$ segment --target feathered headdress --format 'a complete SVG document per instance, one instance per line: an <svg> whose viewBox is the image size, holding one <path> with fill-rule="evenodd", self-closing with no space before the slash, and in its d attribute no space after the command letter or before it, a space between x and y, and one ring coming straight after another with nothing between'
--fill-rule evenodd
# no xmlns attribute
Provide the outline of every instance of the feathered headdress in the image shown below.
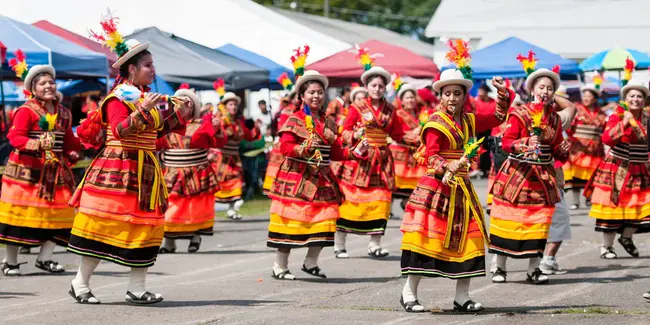
<svg viewBox="0 0 650 325"><path fill-rule="evenodd" d="M178 89L190 89L190 85L187 83L182 83L179 87Z"/></svg>
<svg viewBox="0 0 650 325"><path fill-rule="evenodd" d="M632 73L635 67L635 62L629 57L627 57L626 60L624 70L624 75L622 81L622 85L624 86L628 83L632 76Z"/></svg>
<svg viewBox="0 0 650 325"><path fill-rule="evenodd" d="M446 54L446 59L452 63L456 64L457 69L461 71L465 79L472 80L472 70L470 64L471 60L471 56L469 52L470 48L467 42L461 39L454 40L450 40L446 43L450 50Z"/></svg>
<svg viewBox="0 0 650 325"><path fill-rule="evenodd" d="M291 91L294 85L291 79L288 74L289 73L284 72L279 76L277 80L280 85L286 90Z"/></svg>
<svg viewBox="0 0 650 325"><path fill-rule="evenodd" d="M530 50L527 57L523 56L520 53L517 57L517 61L521 62L523 68L527 74L528 76L536 70L537 59L535 57L535 53L531 50Z"/></svg>
<svg viewBox="0 0 650 325"><path fill-rule="evenodd" d="M598 90L600 90L603 82L603 77L598 73L595 75L594 76L592 80L594 85L594 87Z"/></svg>
<svg viewBox="0 0 650 325"><path fill-rule="evenodd" d="M22 50L18 49L15 53L15 58L13 58L9 61L9 65L16 74L16 76L22 80L24 80L28 73L28 66L26 62L26 56Z"/></svg>
<svg viewBox="0 0 650 325"><path fill-rule="evenodd" d="M226 91L225 90L225 83L224 79L220 78L213 82L213 86L220 98L223 97Z"/></svg>
<svg viewBox="0 0 650 325"><path fill-rule="evenodd" d="M309 53L310 49L309 45L305 45L302 49L300 47L294 50L294 55L290 57L294 68L294 74L296 79L303 75L305 70L304 68L306 63L306 59Z"/></svg>
<svg viewBox="0 0 650 325"><path fill-rule="evenodd" d="M392 82L392 84L393 88L396 93L399 92L400 89L404 83L399 74L395 73L397 74L394 74L394 78Z"/></svg>
<svg viewBox="0 0 650 325"><path fill-rule="evenodd" d="M122 36L119 32L117 28L117 22L120 18L113 17L111 12L109 10L104 18L100 23L102 29L102 33L97 33L91 30L90 31L91 37L110 49L112 52L116 53L118 57L121 57L129 51L129 49L126 44Z"/></svg>
<svg viewBox="0 0 650 325"><path fill-rule="evenodd" d="M362 64L364 71L368 71L374 66L375 62L375 58L384 56L378 53L373 54L369 54L368 48L360 48L359 45L355 44L355 49L349 51L355 54L355 59L357 59L360 64Z"/></svg>

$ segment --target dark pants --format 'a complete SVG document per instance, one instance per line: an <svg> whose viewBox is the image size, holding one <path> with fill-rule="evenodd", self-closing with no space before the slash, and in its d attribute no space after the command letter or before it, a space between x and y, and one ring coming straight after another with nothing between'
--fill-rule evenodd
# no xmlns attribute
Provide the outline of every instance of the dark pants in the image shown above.
<svg viewBox="0 0 650 325"><path fill-rule="evenodd" d="M255 157L242 157L242 161L245 181L244 198L245 201L253 198L256 193L256 189L259 193L263 192L259 181L261 176L265 175L266 165L266 155L263 153Z"/></svg>

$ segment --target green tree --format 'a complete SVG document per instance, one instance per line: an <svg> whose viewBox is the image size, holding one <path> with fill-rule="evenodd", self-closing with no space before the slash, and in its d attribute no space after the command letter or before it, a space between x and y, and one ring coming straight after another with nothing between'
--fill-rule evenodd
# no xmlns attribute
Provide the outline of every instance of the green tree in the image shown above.
<svg viewBox="0 0 650 325"><path fill-rule="evenodd" d="M386 28L399 33L416 37L423 41L432 42L424 36L424 29L442 0L360 0L356 1L340 0L329 0L329 17L338 19ZM315 15L325 15L325 0L253 0L258 3L269 6L273 6L285 9L291 9Z"/></svg>

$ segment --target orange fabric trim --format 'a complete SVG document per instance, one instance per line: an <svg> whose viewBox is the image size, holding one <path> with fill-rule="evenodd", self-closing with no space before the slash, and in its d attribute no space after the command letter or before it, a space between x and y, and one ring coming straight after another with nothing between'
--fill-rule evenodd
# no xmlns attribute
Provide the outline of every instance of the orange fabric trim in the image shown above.
<svg viewBox="0 0 650 325"><path fill-rule="evenodd" d="M7 180L3 180L2 185L2 195L0 201L14 205L58 209L62 209L69 208L68 201L72 194L66 187L58 186L55 191L54 199L51 203L44 199L38 197L38 192L39 188L37 184L25 183L18 183Z"/></svg>
<svg viewBox="0 0 650 325"><path fill-rule="evenodd" d="M520 208L497 198L493 198L492 210L490 215L492 219L506 220L526 224L542 224L551 223L552 216L554 212L555 208L554 206L538 208L534 209L530 208Z"/></svg>
<svg viewBox="0 0 650 325"><path fill-rule="evenodd" d="M325 205L320 204L316 205L306 202L305 204L295 203L287 203L275 200L272 200L270 211L271 214L275 214L280 217L286 219L308 223L315 223L327 220L338 219L339 215L339 208L336 203Z"/></svg>
<svg viewBox="0 0 650 325"><path fill-rule="evenodd" d="M620 194L618 206L611 202L611 191L605 190L598 187L594 187L593 192L591 199L592 204L597 204L612 208L617 207L624 207L629 208L642 206L650 204L650 189L643 190L635 193L629 193L624 191Z"/></svg>
<svg viewBox="0 0 650 325"><path fill-rule="evenodd" d="M122 193L116 194L105 191L97 192L90 190L86 187L80 196L78 213L82 213L91 216L107 219L136 224L159 226L164 225L164 216L157 207L155 212L144 212L139 209L138 194L126 194Z"/></svg>
<svg viewBox="0 0 650 325"><path fill-rule="evenodd" d="M209 220L213 220L215 215L214 208L214 198L212 194L208 193L206 194L186 197L188 196L171 195L168 200L169 206L165 214L165 223L186 224L190 224L203 223Z"/></svg>
<svg viewBox="0 0 650 325"><path fill-rule="evenodd" d="M366 203L380 201L387 202L391 202L392 192L385 188L362 188L341 183L339 186L344 194L347 201L358 203Z"/></svg>

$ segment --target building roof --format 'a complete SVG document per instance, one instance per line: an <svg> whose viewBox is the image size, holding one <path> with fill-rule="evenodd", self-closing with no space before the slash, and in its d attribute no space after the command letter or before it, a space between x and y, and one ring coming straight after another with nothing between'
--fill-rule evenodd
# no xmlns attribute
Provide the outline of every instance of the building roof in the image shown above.
<svg viewBox="0 0 650 325"><path fill-rule="evenodd" d="M329 36L350 44L359 44L373 39L405 48L421 56L432 58L434 49L433 45L393 31L380 27L351 22L320 16L308 14L301 12L272 8L275 11L309 28L316 30Z"/></svg>
<svg viewBox="0 0 650 325"><path fill-rule="evenodd" d="M429 37L462 38L472 38L481 39L478 48L490 45L512 36L531 42L568 58L581 59L607 48L618 46L650 52L650 43L641 41L639 37L650 33L650 22L647 18L647 14L650 10L650 1L642 0L549 0L542 2L531 0L443 0L426 29L424 34Z"/></svg>

